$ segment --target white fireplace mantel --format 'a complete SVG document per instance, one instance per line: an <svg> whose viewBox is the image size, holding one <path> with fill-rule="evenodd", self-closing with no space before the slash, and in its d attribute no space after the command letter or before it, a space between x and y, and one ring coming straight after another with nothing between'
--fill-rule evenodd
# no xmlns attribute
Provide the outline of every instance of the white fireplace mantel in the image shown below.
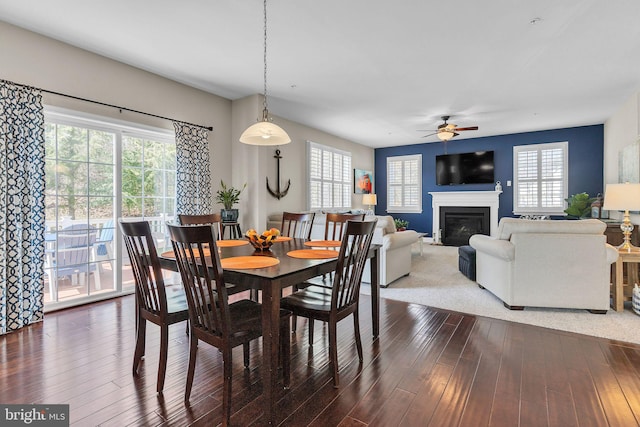
<svg viewBox="0 0 640 427"><path fill-rule="evenodd" d="M497 232L498 222L499 196L503 191L457 191L455 192L428 192L432 197L433 218L432 225L432 234L434 241L440 241L440 207L455 207L459 206L466 207L490 207L490 235L494 236Z"/></svg>

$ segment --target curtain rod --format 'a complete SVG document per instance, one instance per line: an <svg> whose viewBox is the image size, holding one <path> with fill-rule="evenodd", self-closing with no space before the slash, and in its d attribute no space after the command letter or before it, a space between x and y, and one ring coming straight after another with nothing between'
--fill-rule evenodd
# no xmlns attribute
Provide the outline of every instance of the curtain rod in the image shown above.
<svg viewBox="0 0 640 427"><path fill-rule="evenodd" d="M154 114L132 109L115 105L93 100L44 89L22 84L3 79L0 79L0 81L16 85L21 87L35 89L47 93L87 102L118 109L162 119L171 121L175 121L189 125L205 129L209 131L213 131L213 127L196 124L170 118Z"/></svg>

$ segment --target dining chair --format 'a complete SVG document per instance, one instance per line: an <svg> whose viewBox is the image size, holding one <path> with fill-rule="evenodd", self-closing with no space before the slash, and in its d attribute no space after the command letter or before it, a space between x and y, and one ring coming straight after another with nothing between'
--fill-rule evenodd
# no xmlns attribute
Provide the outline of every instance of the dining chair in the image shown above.
<svg viewBox="0 0 640 427"><path fill-rule="evenodd" d="M162 392L164 385L167 363L169 325L188 320L188 306L184 291L180 285L167 286L164 281L150 225L147 221L131 222L119 221L120 226L129 258L135 283L136 315L136 344L133 365L133 376L137 375L138 368L141 360L145 353L146 322L149 321L161 327L160 356L158 369L157 388L158 393Z"/></svg>
<svg viewBox="0 0 640 427"><path fill-rule="evenodd" d="M324 240L342 240L342 236L344 232L346 226L346 222L350 220L360 221L364 221L365 217L365 214L351 214L331 213L326 213L326 218Z"/></svg>
<svg viewBox="0 0 640 427"><path fill-rule="evenodd" d="M222 228L222 216L218 213L213 213L211 214L195 215L178 214L179 223L183 225L213 225L215 232L215 239L223 239Z"/></svg>
<svg viewBox="0 0 640 427"><path fill-rule="evenodd" d="M244 299L230 303L215 239L209 226L180 226L167 224L170 234L178 267L186 294L191 328L190 350L185 395L185 401L189 401L195 370L198 342L202 341L219 349L223 357L223 425L229 425L231 412L232 372L232 348L243 345L245 369L249 367L249 342L262 336L262 305L252 300ZM280 346L285 388L290 385L290 331L289 324L291 313L286 310L280 310ZM210 268L203 268L206 264Z"/></svg>
<svg viewBox="0 0 640 427"><path fill-rule="evenodd" d="M311 238L311 234L315 213L299 213L283 212L282 222L280 232L282 236L296 238L300 238L308 240Z"/></svg>
<svg viewBox="0 0 640 427"><path fill-rule="evenodd" d="M348 316L353 314L355 338L359 361L363 362L363 356L359 324L359 316L358 309L361 280L377 219L371 221L347 221L345 225L337 265L333 279L333 285L331 289L313 285L285 297L281 301L281 307L291 311L294 315L309 318L309 345L313 345L313 340L314 319L329 323L329 355L330 363L333 369L333 383L335 388L339 386L337 348L337 323Z"/></svg>
<svg viewBox="0 0 640 427"><path fill-rule="evenodd" d="M324 240L341 240L345 230L346 230L346 222L350 220L364 221L365 214L353 214L327 213L325 225ZM332 288L333 275L331 272L297 285L293 287L294 292L309 286L315 286L330 289ZM297 316L294 314L292 318L292 331L297 332Z"/></svg>

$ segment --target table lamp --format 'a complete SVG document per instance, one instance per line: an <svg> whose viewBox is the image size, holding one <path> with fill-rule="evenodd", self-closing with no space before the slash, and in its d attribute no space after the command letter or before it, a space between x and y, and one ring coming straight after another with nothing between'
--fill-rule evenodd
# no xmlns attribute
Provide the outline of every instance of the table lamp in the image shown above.
<svg viewBox="0 0 640 427"><path fill-rule="evenodd" d="M369 210L373 210L373 206L377 205L377 198L376 194L364 194L363 196L362 203L369 206Z"/></svg>
<svg viewBox="0 0 640 427"><path fill-rule="evenodd" d="M607 184L606 186L603 210L613 210L624 211L624 217L623 222L620 227L624 236L624 242L617 248L620 250L625 250L628 252L633 252L640 251L640 249L632 245L630 241L631 232L633 231L634 225L630 222L629 211L640 211L640 183L632 183L628 183L621 184Z"/></svg>

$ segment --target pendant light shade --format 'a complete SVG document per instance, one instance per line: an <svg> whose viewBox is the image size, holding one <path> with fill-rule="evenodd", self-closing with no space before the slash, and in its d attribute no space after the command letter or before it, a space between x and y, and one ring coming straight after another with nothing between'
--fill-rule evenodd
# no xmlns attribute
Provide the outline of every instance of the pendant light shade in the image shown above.
<svg viewBox="0 0 640 427"><path fill-rule="evenodd" d="M268 116L267 85L267 1L263 0L264 10L264 53L263 57L264 63L264 82L263 109L262 120L246 129L239 138L239 142L251 145L268 146L289 144L291 140L287 133L279 126L271 122Z"/></svg>
<svg viewBox="0 0 640 427"><path fill-rule="evenodd" d="M251 145L271 146L276 145L283 145L291 142L291 140L287 133L279 126L269 121L261 121L252 125L243 132L239 139L243 143Z"/></svg>

